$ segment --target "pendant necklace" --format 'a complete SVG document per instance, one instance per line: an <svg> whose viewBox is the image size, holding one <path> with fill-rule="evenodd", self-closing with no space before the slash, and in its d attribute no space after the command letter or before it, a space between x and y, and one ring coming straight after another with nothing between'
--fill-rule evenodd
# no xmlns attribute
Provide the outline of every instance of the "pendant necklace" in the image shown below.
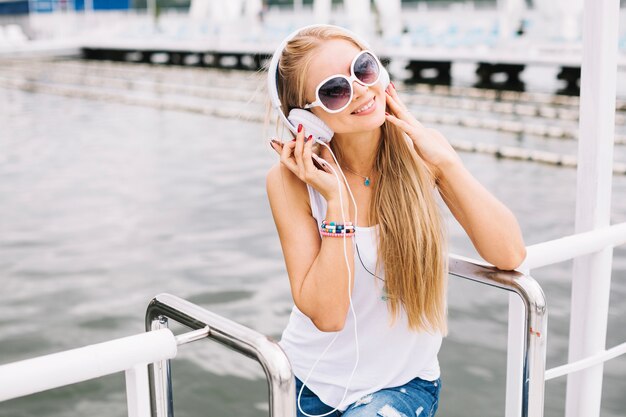
<svg viewBox="0 0 626 417"><path fill-rule="evenodd" d="M370 177L373 170L373 167L368 176L363 176L357 173L346 167L344 168L346 169L354 174L364 178L364 184L365 186L369 186L371 182Z"/></svg>

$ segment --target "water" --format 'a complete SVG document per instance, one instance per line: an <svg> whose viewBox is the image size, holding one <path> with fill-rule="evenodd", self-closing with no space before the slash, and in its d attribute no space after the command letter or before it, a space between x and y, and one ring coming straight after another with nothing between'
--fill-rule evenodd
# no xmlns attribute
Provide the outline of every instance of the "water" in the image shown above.
<svg viewBox="0 0 626 417"><path fill-rule="evenodd" d="M262 123L121 104L112 99L102 101L0 88L0 281L0 364L143 332L144 311L151 297L162 292L173 293L278 340L288 320L292 299L280 247L265 192L265 173L278 159L266 143ZM443 385L439 416L503 416L506 355L507 295L493 288L452 279L449 297L451 333L444 341L440 355ZM471 173L518 217L527 246L574 233L576 170L535 163L495 159L488 155L459 153ZM268 391L261 366L216 344L202 342L183 347L173 365L176 416L266 416ZM89 415L124 416L126 411L123 374L0 403L0 417ZM532 271L546 293L549 311L547 368L567 362L572 261ZM614 248L607 348L626 341L626 247ZM602 404L602 417L626 416L626 356L605 365ZM485 130L478 131L443 125L437 127L448 136L528 144L529 138ZM468 237L446 208L452 253L480 259ZM546 417L561 416L564 410L565 378L559 378L546 383ZM613 176L611 223L626 222L626 176ZM250 90L250 76L232 74L228 78ZM615 150L616 160L626 161L622 147ZM183 83L185 69L174 74ZM571 151L573 142L561 141ZM148 70L146 78L159 78Z"/></svg>

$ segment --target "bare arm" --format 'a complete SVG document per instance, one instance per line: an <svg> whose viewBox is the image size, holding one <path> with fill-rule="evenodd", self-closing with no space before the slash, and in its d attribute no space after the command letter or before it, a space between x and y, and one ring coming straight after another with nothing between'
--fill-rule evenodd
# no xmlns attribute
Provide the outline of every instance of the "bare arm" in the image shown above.
<svg viewBox="0 0 626 417"><path fill-rule="evenodd" d="M320 237L317 221L313 218L307 203L309 199L305 184L288 169L278 163L267 173L266 186L273 217L276 225L284 256L294 302L303 313L308 316L319 330L328 332L342 330L349 307L348 288L348 271L346 265L344 251L344 238ZM351 291L354 284L354 259L352 237L347 237L345 242L351 273ZM328 200L327 219L341 219L341 206L337 200ZM344 210L347 220L349 215L348 204L344 202Z"/></svg>
<svg viewBox="0 0 626 417"><path fill-rule="evenodd" d="M517 268L526 257L526 249L518 223L513 213L474 178L459 159L441 167L441 174L437 181L442 198L449 208L454 216L467 233L478 252L485 260L500 269L509 270Z"/></svg>

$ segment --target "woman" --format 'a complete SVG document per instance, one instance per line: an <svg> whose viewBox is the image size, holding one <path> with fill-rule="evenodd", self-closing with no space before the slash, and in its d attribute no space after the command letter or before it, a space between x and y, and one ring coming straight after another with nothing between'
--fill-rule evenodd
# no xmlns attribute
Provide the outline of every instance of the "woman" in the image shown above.
<svg viewBox="0 0 626 417"><path fill-rule="evenodd" d="M289 322L279 343L289 357L296 378L298 416L434 416L438 406L441 378L437 354L446 331L447 244L444 221L434 196L436 189L471 239L481 256L500 269L514 269L525 259L525 246L515 216L473 178L445 137L434 129L425 128L407 111L392 83L385 89L380 82L370 85L357 77L352 83L352 97L340 111L318 104L323 83L337 73L354 77L353 61L367 46L339 27L320 26L304 28L287 43L280 56L277 85L285 115L293 108L307 108L335 132L329 145L340 164L335 163L328 149L314 142L301 125L295 139L283 144L274 140L270 143L281 159L267 174L267 193L283 251L294 303ZM338 172L341 168L354 196L354 205L342 180L340 185L328 165ZM346 223L338 233L328 233L329 222L342 223L342 215L357 226ZM318 154L327 166L315 167L311 155Z"/></svg>

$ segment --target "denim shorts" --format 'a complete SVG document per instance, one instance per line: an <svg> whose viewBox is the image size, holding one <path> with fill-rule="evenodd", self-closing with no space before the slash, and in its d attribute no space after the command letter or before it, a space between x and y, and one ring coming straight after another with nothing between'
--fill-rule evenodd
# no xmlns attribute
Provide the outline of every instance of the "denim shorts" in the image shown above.
<svg viewBox="0 0 626 417"><path fill-rule="evenodd" d="M441 389L441 377L433 381L425 380L417 377L404 385L390 388L385 388L365 396L348 406L344 413L337 410L326 416L330 417L434 417L438 407L439 394ZM305 413L312 415L326 414L335 408L324 403L306 386L302 392L300 406ZM295 377L296 387L296 403L297 417L308 417L300 411L297 403L297 398L302 386L302 381Z"/></svg>

